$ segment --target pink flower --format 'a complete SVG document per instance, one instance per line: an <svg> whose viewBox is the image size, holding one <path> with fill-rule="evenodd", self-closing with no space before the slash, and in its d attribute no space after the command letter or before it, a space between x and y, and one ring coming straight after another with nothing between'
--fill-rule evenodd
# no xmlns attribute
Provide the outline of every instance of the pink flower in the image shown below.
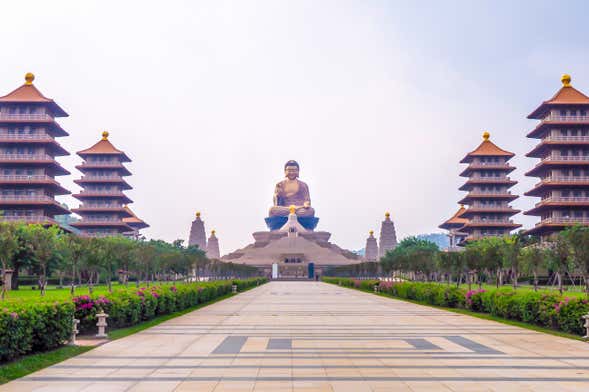
<svg viewBox="0 0 589 392"><path fill-rule="evenodd" d="M14 320L18 319L18 314L16 312L12 312L11 314L10 312L10 317Z"/></svg>

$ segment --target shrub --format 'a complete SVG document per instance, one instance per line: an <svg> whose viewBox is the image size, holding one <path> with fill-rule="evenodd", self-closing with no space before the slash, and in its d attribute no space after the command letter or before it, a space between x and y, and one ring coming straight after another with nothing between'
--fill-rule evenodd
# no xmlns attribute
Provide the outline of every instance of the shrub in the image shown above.
<svg viewBox="0 0 589 392"><path fill-rule="evenodd" d="M96 332L96 314L103 311L109 315L108 322L109 328L119 328L135 325L144 320L152 319L158 315L168 314L206 302L231 292L231 281L216 281L212 282L193 283L176 286L164 285L136 288L124 288L102 296L92 296L84 295L75 297L65 302L14 303L0 304L7 307L0 308L0 363L28 353L50 350L61 346L71 337L74 317L80 320L80 332ZM241 290L264 283L268 280L262 277L237 281Z"/></svg>
<svg viewBox="0 0 589 392"><path fill-rule="evenodd" d="M552 293L542 293L526 291L515 291L509 288L503 288L495 290L468 290L436 283L408 282L391 282L381 281L378 286L381 292L392 296L438 306L462 308L478 312L487 313L500 317L556 329L566 332L581 335L585 334L583 315L589 314L589 301L581 298L568 298ZM356 287L355 280L348 278L324 278L322 280L329 283L338 283L345 287ZM368 290L360 282L358 289Z"/></svg>

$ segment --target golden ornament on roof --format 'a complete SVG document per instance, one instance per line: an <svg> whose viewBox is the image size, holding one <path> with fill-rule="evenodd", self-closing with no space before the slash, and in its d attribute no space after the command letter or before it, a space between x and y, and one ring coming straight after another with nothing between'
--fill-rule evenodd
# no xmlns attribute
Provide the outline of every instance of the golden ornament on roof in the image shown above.
<svg viewBox="0 0 589 392"><path fill-rule="evenodd" d="M296 212L296 206L294 205L290 205L289 208L289 213L291 214L295 214Z"/></svg>
<svg viewBox="0 0 589 392"><path fill-rule="evenodd" d="M212 230L211 232L211 236L215 236L216 232L216 230Z"/></svg>
<svg viewBox="0 0 589 392"><path fill-rule="evenodd" d="M371 237L374 233L374 231L372 230L371 231L370 229L369 234Z"/></svg>
<svg viewBox="0 0 589 392"><path fill-rule="evenodd" d="M490 133L488 131L484 131L483 134L483 138L485 141L489 140L490 136Z"/></svg>
<svg viewBox="0 0 589 392"><path fill-rule="evenodd" d="M201 214L201 212L199 211L196 212L196 217L199 218L200 218Z"/></svg>
<svg viewBox="0 0 589 392"><path fill-rule="evenodd" d="M390 218L390 213L388 212L385 213L385 218Z"/></svg>
<svg viewBox="0 0 589 392"><path fill-rule="evenodd" d="M572 79L570 75L568 74L563 74L561 78L561 81L564 87L570 87L571 85L571 81Z"/></svg>
<svg viewBox="0 0 589 392"><path fill-rule="evenodd" d="M30 72L27 72L25 76L26 85L31 85L35 78L34 74Z"/></svg>
<svg viewBox="0 0 589 392"><path fill-rule="evenodd" d="M102 140L108 140L109 134L109 132L108 131L104 131L103 133L102 131Z"/></svg>

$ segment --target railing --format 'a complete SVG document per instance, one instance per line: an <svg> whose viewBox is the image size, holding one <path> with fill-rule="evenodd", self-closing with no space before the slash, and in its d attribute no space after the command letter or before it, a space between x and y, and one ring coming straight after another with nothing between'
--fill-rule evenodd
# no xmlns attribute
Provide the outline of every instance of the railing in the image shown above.
<svg viewBox="0 0 589 392"><path fill-rule="evenodd" d="M549 161L589 161L589 155L581 156L561 156L563 155L558 156L552 155L550 155L543 158L542 157L542 162Z"/></svg>
<svg viewBox="0 0 589 392"><path fill-rule="evenodd" d="M44 133L36 134L16 134L0 133L0 140L53 140L53 138L49 135Z"/></svg>
<svg viewBox="0 0 589 392"><path fill-rule="evenodd" d="M546 117L542 120L545 121L568 122L589 122L589 116L585 115L584 116L570 115L557 115L551 114Z"/></svg>
<svg viewBox="0 0 589 392"><path fill-rule="evenodd" d="M540 183L536 184L536 186L538 186L544 183L560 182L565 183L582 183L589 182L589 176L580 176L576 177L572 176L564 176L560 177L548 177L541 179Z"/></svg>
<svg viewBox="0 0 589 392"><path fill-rule="evenodd" d="M38 120L45 121L53 121L53 117L45 113L36 113L22 114L18 114L0 113L0 120L20 120L24 121L27 120L40 121Z"/></svg>
<svg viewBox="0 0 589 392"><path fill-rule="evenodd" d="M490 224L513 224L513 220L503 219L481 219L474 218L468 221L468 223Z"/></svg>
<svg viewBox="0 0 589 392"><path fill-rule="evenodd" d="M494 210L508 210L513 209L509 206L505 206L487 205L474 204L469 207L475 209Z"/></svg>
<svg viewBox="0 0 589 392"><path fill-rule="evenodd" d="M78 210L91 209L91 210L100 209L121 209L124 207L121 205L85 205L83 204L79 206Z"/></svg>
<svg viewBox="0 0 589 392"><path fill-rule="evenodd" d="M85 161L81 166L81 167L92 166L109 166L107 167L116 166L122 166L121 162L115 161L105 161L97 162Z"/></svg>
<svg viewBox="0 0 589 392"><path fill-rule="evenodd" d="M94 176L84 175L86 176L82 176L80 180L95 181L99 181L118 180L122 180L124 179L120 176Z"/></svg>
<svg viewBox="0 0 589 392"><path fill-rule="evenodd" d="M578 141L589 142L589 136L571 136L553 135L549 135L542 140L545 141Z"/></svg>
<svg viewBox="0 0 589 392"><path fill-rule="evenodd" d="M54 181L55 179L47 175L0 175L0 181L26 181L24 182L33 181L38 181L43 180Z"/></svg>
<svg viewBox="0 0 589 392"><path fill-rule="evenodd" d="M541 220L538 224L537 222L536 226L538 226L544 224L556 223L575 224L589 224L589 218L585 217L552 217Z"/></svg>
<svg viewBox="0 0 589 392"><path fill-rule="evenodd" d="M79 195L97 195L101 196L105 195L112 196L121 196L125 197L126 196L123 192L117 191L96 191L87 190L79 192Z"/></svg>
<svg viewBox="0 0 589 392"><path fill-rule="evenodd" d="M104 222L109 223L111 222L122 223L122 218L91 218L83 217L81 221L78 223L100 223Z"/></svg>
<svg viewBox="0 0 589 392"><path fill-rule="evenodd" d="M51 156L47 154L0 154L0 160L8 160L12 161L25 160L53 160L55 159Z"/></svg>
<svg viewBox="0 0 589 392"><path fill-rule="evenodd" d="M491 196L489 195L498 196L512 196L512 193L507 191L472 191L467 194L467 196L475 197L478 196Z"/></svg>
<svg viewBox="0 0 589 392"><path fill-rule="evenodd" d="M474 177L470 177L468 181L475 180L473 181L482 182L499 182L512 181L507 177L482 177L472 176Z"/></svg>
<svg viewBox="0 0 589 392"><path fill-rule="evenodd" d="M470 164L469 164L468 168L472 169L473 168L480 168L478 167L490 168L509 169L513 168L513 167L506 163L492 162L474 162Z"/></svg>
<svg viewBox="0 0 589 392"><path fill-rule="evenodd" d="M29 223L43 223L47 222L54 223L56 222L52 219L48 217L44 216L9 216L3 215L5 216L0 216L0 221L24 222Z"/></svg>
<svg viewBox="0 0 589 392"><path fill-rule="evenodd" d="M0 202L3 201L27 201L25 202L34 201L49 201L53 202L55 201L53 197L44 195L0 195Z"/></svg>

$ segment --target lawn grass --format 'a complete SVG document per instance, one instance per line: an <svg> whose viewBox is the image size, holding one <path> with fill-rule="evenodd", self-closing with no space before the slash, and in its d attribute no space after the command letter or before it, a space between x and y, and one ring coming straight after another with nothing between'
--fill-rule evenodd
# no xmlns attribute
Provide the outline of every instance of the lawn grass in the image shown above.
<svg viewBox="0 0 589 392"><path fill-rule="evenodd" d="M91 350L95 347L65 346L52 351L25 356L13 361L0 366L0 385L50 366L68 359ZM113 330L108 332L109 340L117 340L157 325L169 320L183 315L231 297L238 294L229 293L225 295L204 303L170 314L159 316L153 319L130 327ZM241 291L240 293L250 290L258 286L254 286Z"/></svg>

